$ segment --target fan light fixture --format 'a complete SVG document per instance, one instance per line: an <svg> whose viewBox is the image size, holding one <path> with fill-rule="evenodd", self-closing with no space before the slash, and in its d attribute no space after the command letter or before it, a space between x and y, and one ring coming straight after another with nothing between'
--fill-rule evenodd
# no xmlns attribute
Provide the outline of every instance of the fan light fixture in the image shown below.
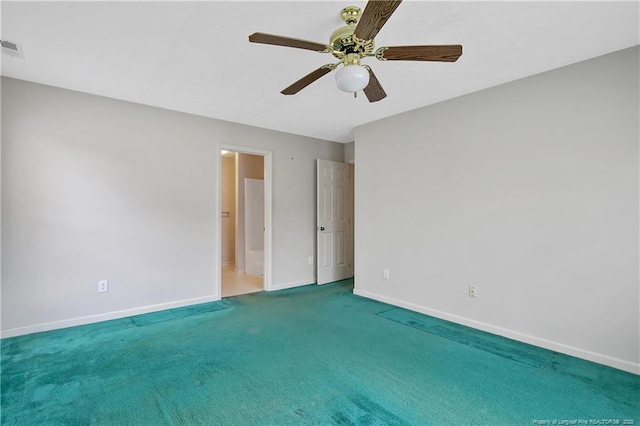
<svg viewBox="0 0 640 426"><path fill-rule="evenodd" d="M346 92L353 93L362 90L368 86L370 77L369 72L364 66L353 64L342 66L336 73L336 84L339 89Z"/></svg>
<svg viewBox="0 0 640 426"><path fill-rule="evenodd" d="M336 86L343 91L353 93L362 90L370 103L384 99L387 95L370 66L360 66L360 60L373 57L381 61L416 61L455 62L462 54L462 45L429 45L387 46L375 48L374 38L403 0L368 0L363 12L358 6L346 6L340 14L346 25L334 30L329 39L329 44L258 32L249 35L249 42L288 47L331 54L340 61L323 65L298 80L280 92L284 95L293 95L336 69Z"/></svg>

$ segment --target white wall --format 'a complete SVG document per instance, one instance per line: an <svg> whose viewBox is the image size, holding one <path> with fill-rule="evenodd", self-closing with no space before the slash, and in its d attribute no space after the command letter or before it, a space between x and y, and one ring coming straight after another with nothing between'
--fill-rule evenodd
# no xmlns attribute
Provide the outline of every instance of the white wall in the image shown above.
<svg viewBox="0 0 640 426"><path fill-rule="evenodd" d="M639 94L638 47L635 47L372 123L356 129L356 293L635 372L640 372L638 209L639 203ZM480 289L476 299L467 296L471 283ZM382 268L390 268L390 280L382 279Z"/></svg>
<svg viewBox="0 0 640 426"><path fill-rule="evenodd" d="M307 259L315 251L315 158L342 161L344 145L144 106L2 77L2 333L3 337L220 298L215 290L218 284L216 215L219 143L249 146L273 152L273 287L312 283L315 274ZM110 292L97 294L97 280L110 281Z"/></svg>

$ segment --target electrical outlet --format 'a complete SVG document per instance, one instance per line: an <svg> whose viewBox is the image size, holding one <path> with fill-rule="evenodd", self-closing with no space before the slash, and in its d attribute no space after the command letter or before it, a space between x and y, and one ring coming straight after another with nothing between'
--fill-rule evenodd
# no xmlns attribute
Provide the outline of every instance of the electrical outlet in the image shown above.
<svg viewBox="0 0 640 426"><path fill-rule="evenodd" d="M383 279L384 279L388 280L390 276L389 269L383 269Z"/></svg>
<svg viewBox="0 0 640 426"><path fill-rule="evenodd" d="M314 257L312 256L311 255L308 259L308 261L309 265L313 265L314 263Z"/></svg>
<svg viewBox="0 0 640 426"><path fill-rule="evenodd" d="M98 282L98 293L102 293L110 291L109 290L109 285L108 280L102 280Z"/></svg>
<svg viewBox="0 0 640 426"><path fill-rule="evenodd" d="M469 285L469 297L476 298L478 295L478 290L476 286L471 285L470 287Z"/></svg>

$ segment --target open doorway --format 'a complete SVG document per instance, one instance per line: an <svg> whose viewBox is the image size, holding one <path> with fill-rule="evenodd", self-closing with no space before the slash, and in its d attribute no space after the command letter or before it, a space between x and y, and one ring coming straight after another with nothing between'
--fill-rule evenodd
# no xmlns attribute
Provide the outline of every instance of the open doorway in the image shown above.
<svg viewBox="0 0 640 426"><path fill-rule="evenodd" d="M270 237L271 209L270 196L271 190L270 167L270 153L243 147L221 145L219 167L220 197L218 205L220 210L219 221L219 293L223 298L265 290L270 288Z"/></svg>

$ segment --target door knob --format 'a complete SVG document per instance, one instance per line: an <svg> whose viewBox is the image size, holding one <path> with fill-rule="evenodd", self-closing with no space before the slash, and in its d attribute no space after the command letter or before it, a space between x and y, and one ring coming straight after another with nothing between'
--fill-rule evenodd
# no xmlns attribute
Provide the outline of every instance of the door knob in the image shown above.
<svg viewBox="0 0 640 426"><path fill-rule="evenodd" d="M320 231L324 231L326 229L324 227L320 227Z"/></svg>

